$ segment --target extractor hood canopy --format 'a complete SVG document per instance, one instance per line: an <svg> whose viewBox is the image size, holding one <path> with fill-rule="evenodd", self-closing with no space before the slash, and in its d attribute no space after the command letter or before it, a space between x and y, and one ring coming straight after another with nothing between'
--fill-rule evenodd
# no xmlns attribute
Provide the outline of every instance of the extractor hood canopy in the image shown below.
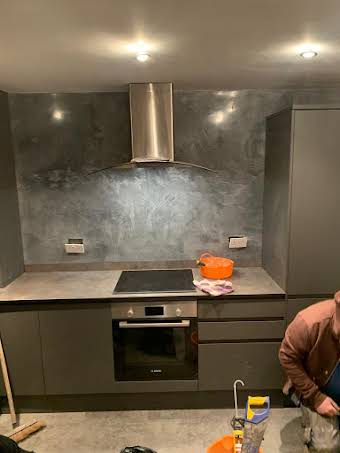
<svg viewBox="0 0 340 453"><path fill-rule="evenodd" d="M209 168L194 164L184 162L176 161L174 157L173 118L173 83L137 83L129 85L132 150L132 158L130 162L123 164L112 164L111 166L92 172L93 173L116 168L135 168L139 166L156 166L173 164L190 167L195 167L211 171Z"/></svg>

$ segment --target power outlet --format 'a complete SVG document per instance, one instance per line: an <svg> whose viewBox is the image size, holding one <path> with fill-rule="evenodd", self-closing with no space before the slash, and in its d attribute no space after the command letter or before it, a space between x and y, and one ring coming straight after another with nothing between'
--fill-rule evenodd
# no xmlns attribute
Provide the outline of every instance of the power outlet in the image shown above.
<svg viewBox="0 0 340 453"><path fill-rule="evenodd" d="M237 249L246 248L248 244L248 237L246 236L233 236L229 237L229 242L228 244L230 249Z"/></svg>
<svg viewBox="0 0 340 453"><path fill-rule="evenodd" d="M79 239L69 239L69 242L66 244L64 244L65 252L68 254L84 254L85 252L84 243L83 245L83 240Z"/></svg>

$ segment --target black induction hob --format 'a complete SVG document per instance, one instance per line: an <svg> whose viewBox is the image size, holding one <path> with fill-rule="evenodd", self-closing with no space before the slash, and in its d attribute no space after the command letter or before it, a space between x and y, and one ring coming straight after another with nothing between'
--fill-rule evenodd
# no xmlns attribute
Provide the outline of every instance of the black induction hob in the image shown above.
<svg viewBox="0 0 340 453"><path fill-rule="evenodd" d="M156 270L134 271L123 271L115 288L113 293L138 293L161 292L190 292L194 290L192 269L184 269L182 270Z"/></svg>

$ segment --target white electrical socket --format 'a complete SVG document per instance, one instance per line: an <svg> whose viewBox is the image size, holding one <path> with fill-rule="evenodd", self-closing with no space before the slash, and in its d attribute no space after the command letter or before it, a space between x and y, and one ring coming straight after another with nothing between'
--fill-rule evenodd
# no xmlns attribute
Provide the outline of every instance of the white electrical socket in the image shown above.
<svg viewBox="0 0 340 453"><path fill-rule="evenodd" d="M84 254L85 252L84 244L80 243L66 243L68 244L64 244L66 254Z"/></svg>
<svg viewBox="0 0 340 453"><path fill-rule="evenodd" d="M248 237L246 236L231 236L233 237L229 237L229 248L232 249L246 248L248 243Z"/></svg>

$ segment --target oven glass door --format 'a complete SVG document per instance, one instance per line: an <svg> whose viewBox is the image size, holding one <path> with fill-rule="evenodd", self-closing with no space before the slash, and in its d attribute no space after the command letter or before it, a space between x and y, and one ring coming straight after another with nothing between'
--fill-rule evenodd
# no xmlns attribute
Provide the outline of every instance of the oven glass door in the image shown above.
<svg viewBox="0 0 340 453"><path fill-rule="evenodd" d="M139 381L162 380L192 380L197 379L197 358L198 354L197 327L197 320L189 320L159 321L113 321L113 332L115 375L116 381Z"/></svg>

